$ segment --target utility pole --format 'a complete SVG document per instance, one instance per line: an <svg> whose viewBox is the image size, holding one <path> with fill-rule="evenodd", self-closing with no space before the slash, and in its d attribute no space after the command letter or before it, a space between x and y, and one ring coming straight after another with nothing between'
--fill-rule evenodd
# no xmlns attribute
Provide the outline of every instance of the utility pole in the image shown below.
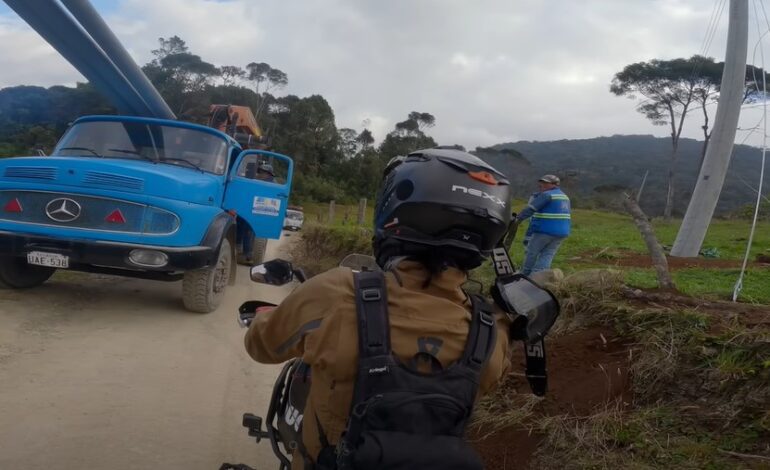
<svg viewBox="0 0 770 470"><path fill-rule="evenodd" d="M684 257L694 257L698 255L713 215L724 181L732 153L744 90L745 82L748 33L748 0L730 0L727 45L718 106L713 131L691 200L671 252L671 256Z"/></svg>

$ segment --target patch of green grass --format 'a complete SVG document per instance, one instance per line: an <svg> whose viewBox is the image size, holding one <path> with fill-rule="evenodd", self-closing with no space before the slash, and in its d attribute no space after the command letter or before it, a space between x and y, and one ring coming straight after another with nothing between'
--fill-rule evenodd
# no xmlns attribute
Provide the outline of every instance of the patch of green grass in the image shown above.
<svg viewBox="0 0 770 470"><path fill-rule="evenodd" d="M742 349L725 349L719 353L712 365L725 375L734 376L752 376L757 374L758 370L754 355L749 351Z"/></svg>
<svg viewBox="0 0 770 470"><path fill-rule="evenodd" d="M731 300L735 283L739 275L739 269L711 269L693 268L672 271L672 277L678 289L682 292L691 296L724 300ZM754 268L747 270L739 297L741 301L760 304L770 304L770 268ZM626 282L631 286L641 288L654 288L658 286L654 269L626 269Z"/></svg>
<svg viewBox="0 0 770 470"><path fill-rule="evenodd" d="M552 266L561 269L567 274L587 268L603 268L624 269L628 284L640 288L653 288L658 285L653 269L633 268L619 268L615 262L624 256L624 252L647 254L646 246L630 216L619 213L577 209L573 211L573 234L562 244ZM739 271L735 269L694 269L673 270L672 276L679 289L685 294L720 299L730 299ZM746 220L716 220L711 223L703 248L716 248L721 259L742 260L750 227ZM747 273L740 299L745 302L770 304L770 273L770 269L750 268ZM770 254L770 221L758 224L750 259L761 253ZM665 246L672 246L680 224L679 219L669 223L656 219L653 224L660 242ZM356 226L358 206L354 205L336 205L334 226ZM326 223L328 219L328 203L313 203L304 206L307 223ZM511 250L511 255L515 264L522 265L525 249L521 243L526 229L526 222L519 230L518 236ZM494 277L490 264L486 264L474 272L473 277L489 286ZM370 227L372 222L374 201L368 201L364 227ZM514 208L523 207L524 201L516 201Z"/></svg>
<svg viewBox="0 0 770 470"><path fill-rule="evenodd" d="M627 250L643 254L647 253L646 247L631 217L624 214L589 210L575 209L572 215L572 234L562 245L554 262L555 266L561 267L575 261L573 258L608 248L614 250ZM721 259L741 260L744 254L750 226L746 220L726 220L714 219L709 229L702 248L717 248ZM676 219L669 223L655 218L653 226L660 243L665 246L673 246L681 221ZM764 253L770 254L770 223L762 222L757 227L751 253L752 261L757 254ZM514 252L523 252L523 246L519 243ZM520 235L526 231L526 223L520 229ZM585 260L590 263L590 258Z"/></svg>
<svg viewBox="0 0 770 470"><path fill-rule="evenodd" d="M546 446L537 457L537 466L548 468L564 468L564 462L569 462L565 468L640 468L731 469L743 464L723 451L741 451L755 448L761 436L751 425L735 427L725 430L714 430L700 424L697 417L690 410L666 405L654 405L623 413L612 406L585 419L576 420L563 417L555 417L544 420L542 427L546 433Z"/></svg>

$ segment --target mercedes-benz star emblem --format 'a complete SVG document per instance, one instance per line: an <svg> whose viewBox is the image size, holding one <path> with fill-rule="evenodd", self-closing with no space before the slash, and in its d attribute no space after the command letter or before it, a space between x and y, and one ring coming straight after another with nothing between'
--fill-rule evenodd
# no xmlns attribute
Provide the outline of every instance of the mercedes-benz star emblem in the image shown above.
<svg viewBox="0 0 770 470"><path fill-rule="evenodd" d="M65 198L58 198L50 201L45 207L46 214L51 220L64 223L76 220L81 215L81 207L79 203L71 199Z"/></svg>

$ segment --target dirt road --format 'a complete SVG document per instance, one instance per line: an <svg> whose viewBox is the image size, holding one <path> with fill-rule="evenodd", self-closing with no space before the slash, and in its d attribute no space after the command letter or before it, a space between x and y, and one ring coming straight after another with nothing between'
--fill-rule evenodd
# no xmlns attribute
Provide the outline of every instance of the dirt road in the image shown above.
<svg viewBox="0 0 770 470"><path fill-rule="evenodd" d="M181 285L66 272L58 275L42 287L26 291L0 290L0 469L217 469L223 461L247 463L260 469L278 468L268 443L255 444L240 425L242 412L265 412L274 379L281 366L256 365L243 350L243 331L236 323L236 308L246 299L280 300L288 289L262 286L249 282L247 268L240 266L237 285L228 287L228 298L216 312L205 315L186 312L180 303ZM268 244L268 257L285 248L285 240Z"/></svg>

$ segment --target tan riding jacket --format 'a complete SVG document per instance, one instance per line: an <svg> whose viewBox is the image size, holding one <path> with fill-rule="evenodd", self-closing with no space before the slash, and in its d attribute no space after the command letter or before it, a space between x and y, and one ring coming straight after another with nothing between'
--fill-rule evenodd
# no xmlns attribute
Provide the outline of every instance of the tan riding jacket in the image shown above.
<svg viewBox="0 0 770 470"><path fill-rule="evenodd" d="M349 268L336 268L312 278L300 285L274 310L257 314L245 337L245 347L252 358L261 363L279 363L298 356L312 366L312 385L303 420L303 442L313 459L322 450L316 416L331 445L335 445L345 428L351 403L357 367L358 339L353 274ZM394 354L407 363L420 351L433 355L445 367L462 357L470 322L470 302L460 288L467 278L461 271L452 268L434 277L427 287L423 288L429 272L416 262L402 261L394 271L386 274L392 347ZM495 387L509 369L509 345L508 322L502 315L498 315L498 330L496 346L481 375L480 394L485 394ZM293 468L301 468L296 460Z"/></svg>

